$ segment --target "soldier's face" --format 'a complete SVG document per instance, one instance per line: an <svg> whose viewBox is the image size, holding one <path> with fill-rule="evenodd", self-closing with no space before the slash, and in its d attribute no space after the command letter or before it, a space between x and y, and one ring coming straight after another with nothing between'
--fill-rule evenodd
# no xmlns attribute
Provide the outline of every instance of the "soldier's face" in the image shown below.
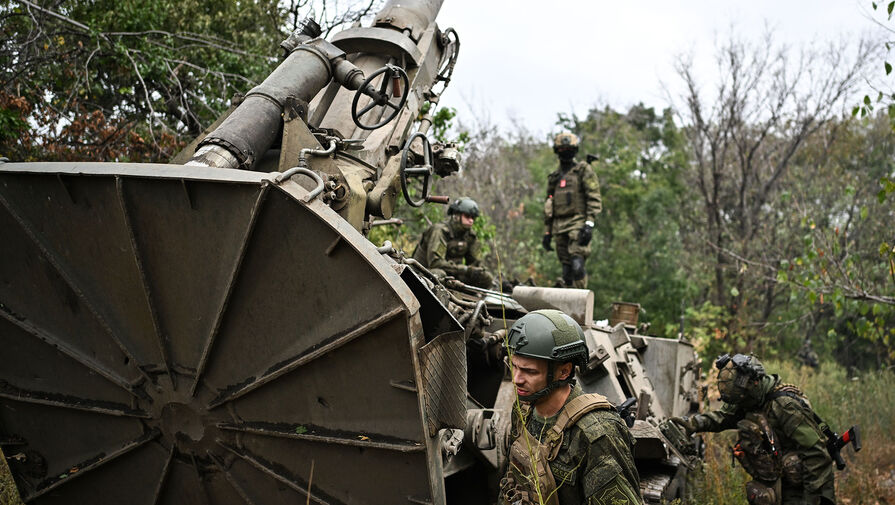
<svg viewBox="0 0 895 505"><path fill-rule="evenodd" d="M463 228L467 229L471 228L474 222L475 218L469 215L465 214L460 214L460 222Z"/></svg>
<svg viewBox="0 0 895 505"><path fill-rule="evenodd" d="M525 397L537 392L547 387L548 384L547 379L548 361L541 359L515 355L512 357L513 371L513 382L516 387L516 391L519 396ZM556 380L565 379L571 373L572 365L568 363L555 365L554 378Z"/></svg>
<svg viewBox="0 0 895 505"><path fill-rule="evenodd" d="M555 149L555 152L560 159L565 161L569 161L573 159L576 155L577 149L569 147L560 147Z"/></svg>
<svg viewBox="0 0 895 505"><path fill-rule="evenodd" d="M511 359L513 366L513 382L516 387L516 391L519 396L528 396L546 387L547 383L547 363L545 360L515 355Z"/></svg>

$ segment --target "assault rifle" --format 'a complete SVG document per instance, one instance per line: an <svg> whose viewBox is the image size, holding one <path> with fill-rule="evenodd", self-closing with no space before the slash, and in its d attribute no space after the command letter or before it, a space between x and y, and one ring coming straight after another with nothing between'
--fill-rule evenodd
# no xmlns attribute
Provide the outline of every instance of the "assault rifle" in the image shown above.
<svg viewBox="0 0 895 505"><path fill-rule="evenodd" d="M822 431L827 437L826 447L831 457L835 462L837 469L841 470L845 468L846 464L842 457L840 452L843 447L852 442L855 453L860 451L862 447L861 443L859 427L855 425L849 428L844 434L840 436L831 430L828 425L822 425Z"/></svg>

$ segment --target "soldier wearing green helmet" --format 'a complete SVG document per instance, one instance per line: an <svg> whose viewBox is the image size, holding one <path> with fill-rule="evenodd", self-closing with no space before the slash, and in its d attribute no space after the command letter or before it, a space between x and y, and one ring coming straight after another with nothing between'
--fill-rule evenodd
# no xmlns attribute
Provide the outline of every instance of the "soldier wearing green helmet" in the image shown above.
<svg viewBox="0 0 895 505"><path fill-rule="evenodd" d="M480 214L479 206L473 199L464 197L453 201L448 208L446 221L432 225L426 230L413 254L413 258L437 275L442 276L449 275L467 284L483 288L491 288L494 281L493 276L480 266L480 245L475 234L471 229L475 220Z"/></svg>
<svg viewBox="0 0 895 505"><path fill-rule="evenodd" d="M827 427L813 411L805 395L795 386L783 383L776 374L768 375L759 360L751 355L736 354L732 356L726 354L718 358L715 365L718 370L718 388L723 404L720 410L672 420L688 432L717 432L729 429L737 429L739 438L732 452L753 479L746 484L747 499L751 505L814 505L835 503L833 462L825 444Z"/></svg>
<svg viewBox="0 0 895 505"><path fill-rule="evenodd" d="M590 253L590 243L597 214L601 213L602 203L598 178L588 163L578 161L574 158L578 151L579 137L569 132L563 132L555 136L553 149L560 161L559 168L548 176L547 192L544 209L546 229L542 243L547 252L552 250L551 241L555 241L557 254L562 267L562 287L587 288L587 278L585 263Z"/></svg>
<svg viewBox="0 0 895 505"><path fill-rule="evenodd" d="M602 395L584 393L574 380L575 366L585 366L589 355L582 328L570 317L558 310L538 310L525 315L514 323L508 332L507 341L513 380L520 403L518 409L514 409L512 440L509 452L509 468L501 484L499 504L536 504L565 505L590 504L641 504L639 480L632 453L633 437L612 404Z"/></svg>

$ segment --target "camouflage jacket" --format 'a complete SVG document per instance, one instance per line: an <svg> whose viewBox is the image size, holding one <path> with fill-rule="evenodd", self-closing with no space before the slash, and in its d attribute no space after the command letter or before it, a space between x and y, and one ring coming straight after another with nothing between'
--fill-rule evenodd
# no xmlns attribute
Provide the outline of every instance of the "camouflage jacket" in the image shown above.
<svg viewBox="0 0 895 505"><path fill-rule="evenodd" d="M550 465L557 487L559 505L635 505L641 503L639 478L632 455L634 440L629 430L617 413L606 410L595 410L586 414L574 424L566 429L558 454ZM524 425L531 435L540 439L555 424L558 414L548 418L540 417L532 407ZM515 414L513 439L517 438L522 422ZM576 384L566 403L584 392ZM513 476L517 482L524 482L524 476ZM515 471L511 467L508 472Z"/></svg>
<svg viewBox="0 0 895 505"><path fill-rule="evenodd" d="M595 221L597 215L602 211L602 201L598 178L588 163L575 161L571 168L564 171L561 167L548 176L547 195L547 200L545 204L545 223L547 232L555 234L567 233L582 227L586 221Z"/></svg>
<svg viewBox="0 0 895 505"><path fill-rule="evenodd" d="M437 223L428 228L424 233L412 257L427 268L438 268L455 277L462 276L466 271L468 267L480 265L478 257L480 249L475 233L466 229L449 219L447 222Z"/></svg>
<svg viewBox="0 0 895 505"><path fill-rule="evenodd" d="M785 454L796 451L802 464L802 484L809 497L820 496L835 502L833 487L834 478L832 460L825 446L826 439L809 408L798 400L789 396L778 396L766 401L768 395L783 385L778 376L774 374L763 378L761 385L762 391L762 403L750 410L737 405L724 403L721 409L693 417L697 430L715 432L736 428L736 424L750 411L765 414Z"/></svg>

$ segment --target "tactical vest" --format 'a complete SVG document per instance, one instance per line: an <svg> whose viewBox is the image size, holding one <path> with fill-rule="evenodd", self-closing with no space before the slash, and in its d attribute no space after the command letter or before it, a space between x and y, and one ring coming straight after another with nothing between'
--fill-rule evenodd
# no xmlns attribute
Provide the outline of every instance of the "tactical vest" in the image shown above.
<svg viewBox="0 0 895 505"><path fill-rule="evenodd" d="M507 503L524 505L542 503L546 505L559 505L556 482L549 465L557 456L562 445L565 429L573 425L587 413L597 410L614 410L614 406L604 396L597 394L583 394L569 401L561 410L554 425L545 434L545 440L541 441L529 433L523 422L518 431L521 433L511 444L509 458L511 469L507 478L515 480L513 470L524 476L532 478L522 478L523 482L504 482L501 488ZM522 418L526 419L531 409L530 405L524 404L522 408Z"/></svg>
<svg viewBox="0 0 895 505"><path fill-rule="evenodd" d="M766 405L770 405L770 400L783 396L787 396L797 400L805 407L812 411L810 403L806 397L797 386L790 384L780 383L770 391L766 398Z"/></svg>
<svg viewBox="0 0 895 505"><path fill-rule="evenodd" d="M766 482L773 483L781 476L782 468L782 453L774 432L764 414L753 412L749 412L746 417L737 423L738 439L733 449L733 456L738 460L749 475L756 479Z"/></svg>
<svg viewBox="0 0 895 505"><path fill-rule="evenodd" d="M779 384L766 396L766 405L770 404L771 400L784 396L790 397L799 402L802 407L810 412L811 416L823 434L829 438L830 428L813 410L808 399L799 388L791 384ZM792 451L783 455L782 466L783 480L789 485L800 487L803 483L803 476L804 466L797 451Z"/></svg>
<svg viewBox="0 0 895 505"><path fill-rule="evenodd" d="M447 244L446 260L454 262L461 263L471 247L472 241L468 240L467 234L465 233L458 237L449 237Z"/></svg>
<svg viewBox="0 0 895 505"><path fill-rule="evenodd" d="M584 196L584 191L581 166L580 163L572 167L564 173L560 171L555 172L551 174L552 196L552 217L559 218L574 215L586 215L586 200Z"/></svg>

